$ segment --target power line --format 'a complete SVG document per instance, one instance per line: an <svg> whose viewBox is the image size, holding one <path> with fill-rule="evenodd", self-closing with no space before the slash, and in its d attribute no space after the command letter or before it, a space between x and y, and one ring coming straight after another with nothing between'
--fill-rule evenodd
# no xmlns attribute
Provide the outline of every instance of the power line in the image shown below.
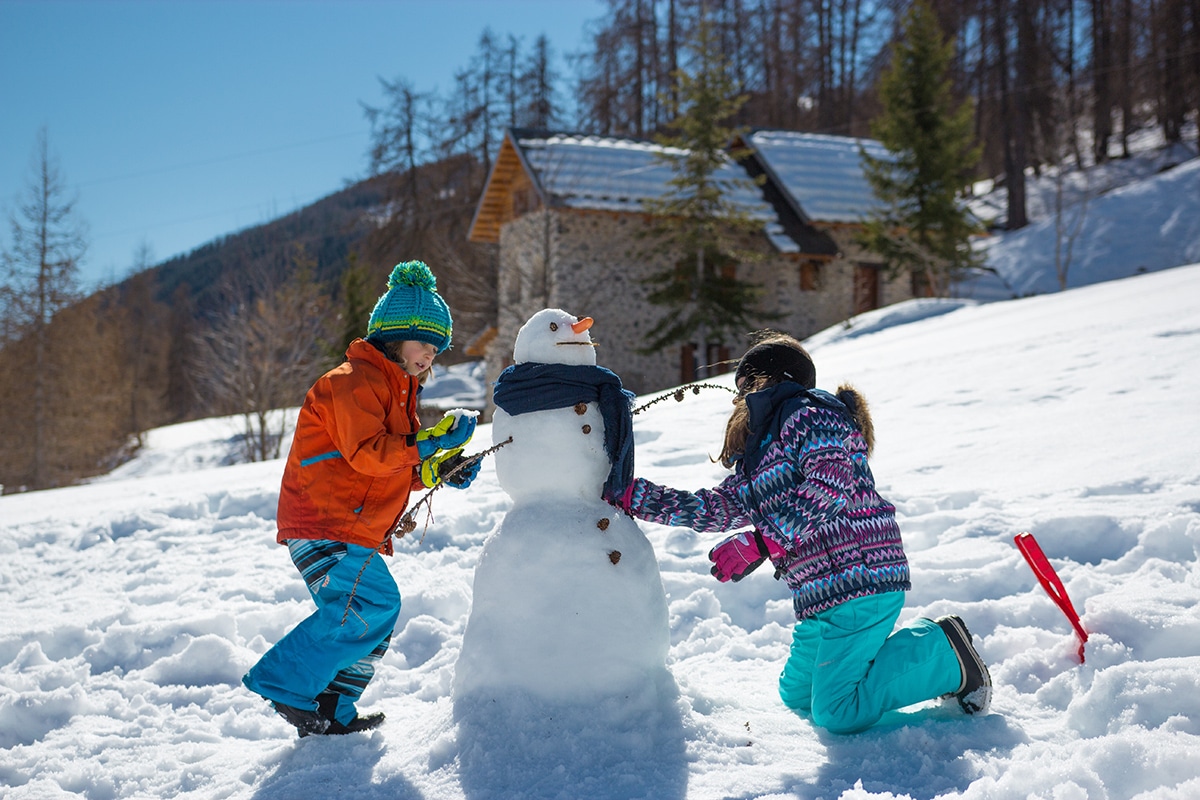
<svg viewBox="0 0 1200 800"><path fill-rule="evenodd" d="M236 208L218 211L185 218L153 223L115 231L106 231L92 235L92 239L101 239L140 233L167 227L212 219L232 214L237 214L249 211L263 209L263 202ZM307 206L301 205L287 212L272 218L271 222ZM219 236L229 234L219 234Z"/></svg>

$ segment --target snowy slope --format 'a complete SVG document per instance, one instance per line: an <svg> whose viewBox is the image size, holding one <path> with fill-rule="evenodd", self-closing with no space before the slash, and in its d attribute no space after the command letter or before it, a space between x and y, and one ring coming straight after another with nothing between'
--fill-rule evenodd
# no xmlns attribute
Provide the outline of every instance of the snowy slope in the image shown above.
<svg viewBox="0 0 1200 800"><path fill-rule="evenodd" d="M987 265L1000 281L977 280L961 288L960 295L986 300L1059 292L1058 265L1064 267L1069 288L1200 262L1200 160L1197 156L1195 128L1190 129L1185 142L1166 146L1157 132L1149 131L1134 134L1130 158L1120 158L1114 145L1111 161L1081 170L1065 166L1048 166L1041 175L1026 174L1028 226L1013 232L1000 231L1006 215L1007 191L984 182L969 207L977 216L998 228L978 243Z"/></svg>
<svg viewBox="0 0 1200 800"><path fill-rule="evenodd" d="M991 715L975 720L937 702L891 714L867 733L842 738L824 733L783 709L773 688L791 636L790 599L762 569L738 585L720 585L707 574L710 537L646 524L668 594L671 632L669 663L679 700L663 713L618 724L620 707L535 708L466 732L451 717L450 687L472 596L472 573L483 543L511 505L488 463L470 491L437 493L430 521L400 543L391 565L405 599L396 637L362 705L386 711L389 723L369 734L303 740L238 683L243 671L310 607L307 593L273 536L280 463L201 468L219 462L229 422L198 423L153 434L142 465L91 486L0 497L0 794L7 798L465 798L520 797L772 798L791 797L1179 798L1200 796L1200 418L1200 264L1023 300L988 304L919 302L881 311L850 330L836 328L810 341L823 387L852 380L871 402L879 441L874 467L883 494L897 504L915 578L904 616L959 613L968 621L998 686ZM654 405L635 416L638 473L686 488L713 485L724 473L709 457L717 452L730 395L710 390ZM1091 635L1085 666L1076 663L1074 636L1011 545L1020 530L1032 530L1058 569ZM472 449L491 444L483 426Z"/></svg>
<svg viewBox="0 0 1200 800"><path fill-rule="evenodd" d="M1165 172L1136 181L1065 209L1060 222L1052 215L986 245L988 265L1004 277L1018 296L1059 291L1055 254L1056 243L1060 250L1060 263L1066 264L1068 287L1089 284L1200 261L1200 158L1195 158Z"/></svg>

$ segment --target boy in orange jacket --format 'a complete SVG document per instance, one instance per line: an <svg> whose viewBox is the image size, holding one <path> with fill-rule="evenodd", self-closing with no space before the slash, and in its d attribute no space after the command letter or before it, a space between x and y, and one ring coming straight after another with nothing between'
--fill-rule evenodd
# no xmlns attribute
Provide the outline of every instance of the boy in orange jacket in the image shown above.
<svg viewBox="0 0 1200 800"><path fill-rule="evenodd" d="M318 608L283 637L242 679L248 688L266 699L301 735L340 734L375 728L384 721L381 712L360 717L355 706L387 649L401 606L400 594L384 560L374 554L392 555L390 532L407 507L411 490L434 486L456 460L476 427L473 416L451 413L430 429L419 430L416 398L436 356L451 346L452 320L448 307L436 291L436 278L422 261L397 264L369 319L366 338L352 341L343 363L320 378L308 392L298 418L281 485L277 516L278 542L286 545ZM479 470L477 462L447 478L451 485L466 489Z"/></svg>

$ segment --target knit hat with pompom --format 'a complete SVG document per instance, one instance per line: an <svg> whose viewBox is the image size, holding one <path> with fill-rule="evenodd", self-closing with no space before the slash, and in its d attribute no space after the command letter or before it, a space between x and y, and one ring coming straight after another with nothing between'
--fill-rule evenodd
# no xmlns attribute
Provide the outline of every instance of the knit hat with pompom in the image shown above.
<svg viewBox="0 0 1200 800"><path fill-rule="evenodd" d="M387 281L388 291L379 298L370 316L366 339L382 344L394 341L418 341L434 345L440 354L450 346L452 337L452 319L448 306L436 291L436 278L426 264L420 261L408 261L395 266Z"/></svg>

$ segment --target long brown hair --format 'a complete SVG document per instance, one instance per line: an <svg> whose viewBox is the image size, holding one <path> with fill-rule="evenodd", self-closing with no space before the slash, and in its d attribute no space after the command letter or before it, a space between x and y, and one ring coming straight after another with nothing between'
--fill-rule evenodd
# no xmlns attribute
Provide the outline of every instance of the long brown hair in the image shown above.
<svg viewBox="0 0 1200 800"><path fill-rule="evenodd" d="M724 467L731 468L744 453L746 442L749 437L749 412L745 396L766 386L767 379L763 377L751 377L743 386L734 401L734 409L727 421L723 447L718 459Z"/></svg>

